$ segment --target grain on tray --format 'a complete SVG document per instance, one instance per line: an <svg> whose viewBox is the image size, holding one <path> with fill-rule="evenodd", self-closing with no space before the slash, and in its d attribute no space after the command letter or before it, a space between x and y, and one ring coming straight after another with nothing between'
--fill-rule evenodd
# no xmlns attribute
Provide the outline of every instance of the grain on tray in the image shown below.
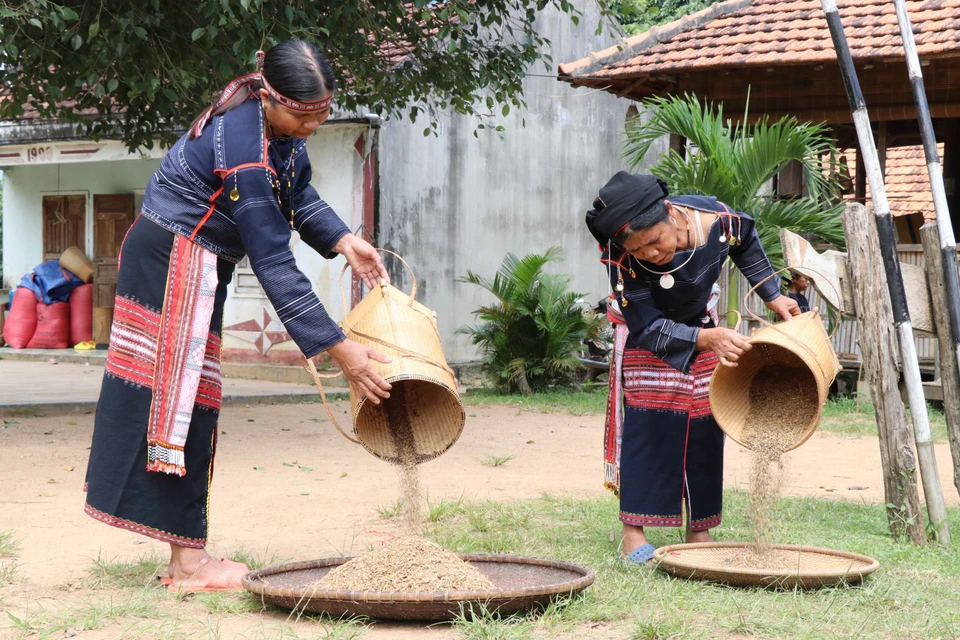
<svg viewBox="0 0 960 640"><path fill-rule="evenodd" d="M354 559L332 570L312 587L316 590L390 592L465 591L480 591L497 589L495 585L474 566L462 560L455 554L423 538L416 536L403 536L380 549Z"/></svg>

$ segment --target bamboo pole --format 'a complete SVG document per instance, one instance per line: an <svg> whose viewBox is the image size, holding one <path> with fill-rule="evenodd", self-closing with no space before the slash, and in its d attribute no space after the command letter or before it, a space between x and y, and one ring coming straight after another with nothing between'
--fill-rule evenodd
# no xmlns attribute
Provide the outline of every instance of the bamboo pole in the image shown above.
<svg viewBox="0 0 960 640"><path fill-rule="evenodd" d="M916 108L936 216L936 232L939 237L940 269L934 269L927 245L927 239L923 240L925 250L928 254L926 262L928 276L931 280L931 294L935 295L932 280L941 279L940 300L934 304L935 313L940 315L936 322L938 329L938 342L952 346L951 350L939 348L940 366L953 372L960 366L960 281L956 257L956 244L952 222L946 198L944 180L923 79L922 70L908 13L904 0L894 0L895 7ZM947 406L947 397L953 398L960 392L960 388L947 388L960 385L960 380L952 376L949 380L945 378L941 382L947 414L954 468L954 485L960 490L960 428L957 422L960 417L960 407L954 407L953 413ZM946 362L946 358L951 357L950 350L954 361Z"/></svg>
<svg viewBox="0 0 960 640"><path fill-rule="evenodd" d="M916 446L929 519L939 541L945 545L950 544L950 535L942 489L937 472L937 465L910 318L896 248L896 240L871 125L835 0L821 0L850 103L871 194L882 258L890 296L894 322L897 330L904 379L913 421Z"/></svg>

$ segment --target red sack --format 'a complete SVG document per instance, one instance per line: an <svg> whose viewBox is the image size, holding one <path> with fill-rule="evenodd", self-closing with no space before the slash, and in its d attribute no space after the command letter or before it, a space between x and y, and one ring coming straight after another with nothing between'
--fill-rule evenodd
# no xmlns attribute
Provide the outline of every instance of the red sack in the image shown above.
<svg viewBox="0 0 960 640"><path fill-rule="evenodd" d="M73 290L69 299L70 321L69 346L93 340L92 320L93 284L85 284Z"/></svg>
<svg viewBox="0 0 960 640"><path fill-rule="evenodd" d="M69 304L65 302L59 302L48 305L39 302L36 307L37 326L32 338L26 346L31 349L66 349L69 345L70 331Z"/></svg>
<svg viewBox="0 0 960 640"><path fill-rule="evenodd" d="M13 304L4 324L3 331L3 338L7 345L16 349L25 348L34 335L37 325L37 311L38 301L35 293L27 287L18 287L14 293Z"/></svg>

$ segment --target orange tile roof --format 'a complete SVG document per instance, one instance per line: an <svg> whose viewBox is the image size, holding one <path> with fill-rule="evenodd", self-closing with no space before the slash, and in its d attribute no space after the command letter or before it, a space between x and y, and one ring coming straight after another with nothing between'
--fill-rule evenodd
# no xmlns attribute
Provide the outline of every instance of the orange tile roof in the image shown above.
<svg viewBox="0 0 960 640"><path fill-rule="evenodd" d="M887 150L884 182L892 216L903 216L920 213L926 222L936 218L924 154L922 146L893 147ZM844 152L852 180L855 180L856 164L856 150L850 149ZM943 145L938 143L938 152L942 161L943 153ZM867 197L869 202L870 192L868 183L867 188ZM849 200L854 197L850 193Z"/></svg>
<svg viewBox="0 0 960 640"><path fill-rule="evenodd" d="M622 78L728 67L804 64L833 61L837 59L819 0L728 0L674 22L624 40L617 46L560 66L561 76L601 78ZM837 0L838 9L853 56L859 60L879 58L903 58L903 50L893 2L889 0ZM936 57L960 52L960 0L907 0L906 5L913 27L920 57Z"/></svg>

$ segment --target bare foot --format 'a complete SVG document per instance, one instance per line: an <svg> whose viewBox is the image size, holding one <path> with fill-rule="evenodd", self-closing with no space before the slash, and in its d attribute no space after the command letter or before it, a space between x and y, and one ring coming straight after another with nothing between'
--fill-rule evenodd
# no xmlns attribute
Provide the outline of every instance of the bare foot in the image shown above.
<svg viewBox="0 0 960 640"><path fill-rule="evenodd" d="M227 564L208 555L204 549L188 550L184 549L173 559L173 572L171 583L169 587L170 591L187 590L242 590L241 580L246 571L246 566L235 563Z"/></svg>
<svg viewBox="0 0 960 640"><path fill-rule="evenodd" d="M685 541L687 543L700 543L711 542L713 541L711 536L709 530L701 531L692 531L688 530L686 534Z"/></svg>

